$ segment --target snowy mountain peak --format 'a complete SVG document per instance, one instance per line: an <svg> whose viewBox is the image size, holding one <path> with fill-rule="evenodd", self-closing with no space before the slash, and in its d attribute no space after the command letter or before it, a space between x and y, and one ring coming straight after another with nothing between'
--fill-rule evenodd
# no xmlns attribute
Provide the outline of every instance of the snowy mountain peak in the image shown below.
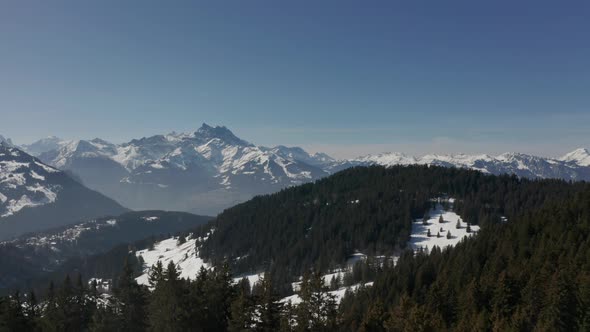
<svg viewBox="0 0 590 332"><path fill-rule="evenodd" d="M580 166L590 166L590 152L588 149L584 148L579 148L559 158L559 160L566 162L572 162Z"/></svg>
<svg viewBox="0 0 590 332"><path fill-rule="evenodd" d="M416 158L407 155L403 153L393 152L384 153L374 154L368 155L353 159L353 162L368 163L373 163L386 166L399 165L405 165L416 164L417 162Z"/></svg>
<svg viewBox="0 0 590 332"><path fill-rule="evenodd" d="M195 132L195 137L205 142L216 138L221 140L229 144L234 145L247 146L251 146L252 144L239 138L232 133L227 127L223 126L219 126L213 127L203 123L201 127Z"/></svg>
<svg viewBox="0 0 590 332"><path fill-rule="evenodd" d="M4 136L0 135L0 145L13 146L13 144L11 140L11 139L3 137Z"/></svg>
<svg viewBox="0 0 590 332"><path fill-rule="evenodd" d="M64 140L58 137L54 136L49 136L39 140L27 145L22 145L23 150L32 155L37 156L43 153L54 150L58 149L71 142L70 141Z"/></svg>

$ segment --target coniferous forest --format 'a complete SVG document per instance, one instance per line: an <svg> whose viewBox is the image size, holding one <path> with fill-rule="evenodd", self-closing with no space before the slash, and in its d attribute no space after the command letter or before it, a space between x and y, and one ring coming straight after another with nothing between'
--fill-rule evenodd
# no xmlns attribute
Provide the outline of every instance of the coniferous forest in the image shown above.
<svg viewBox="0 0 590 332"><path fill-rule="evenodd" d="M314 183L287 189L272 195L261 196L222 212L209 226L216 229L203 245L203 256L216 266L213 270L203 270L192 280L181 279L177 266L156 264L149 273L149 287L136 284L138 267L132 251L122 250L110 264L119 264L113 289L104 293L96 283L89 284L77 271L97 271L72 268L61 280L49 281L41 292L16 291L0 300L0 331L377 331L590 331L590 186L583 182L572 183L555 180L526 180L511 176L490 176L474 171L437 167L388 167L351 168ZM406 249L412 223L422 218L432 199L441 195L456 197L455 210L467 222L482 226L478 234L449 249L433 248L429 254ZM321 276L341 263L356 250L375 256L400 255L395 265L388 259L379 262L369 259L355 267L354 282L374 282L347 293L338 306ZM289 293L284 288L301 275L300 303L289 304L279 300ZM232 275L254 270L267 271L261 281L251 286L246 278L237 283L232 282Z"/></svg>

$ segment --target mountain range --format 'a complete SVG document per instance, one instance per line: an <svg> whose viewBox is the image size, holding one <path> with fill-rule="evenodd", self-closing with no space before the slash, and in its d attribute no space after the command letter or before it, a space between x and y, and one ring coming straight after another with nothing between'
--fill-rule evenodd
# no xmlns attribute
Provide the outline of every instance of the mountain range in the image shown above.
<svg viewBox="0 0 590 332"><path fill-rule="evenodd" d="M386 153L369 155L346 160L337 160L323 153L310 154L301 148L281 146L267 147L255 145L236 136L226 127L203 124L197 131L190 133L173 133L136 139L120 144L114 144L102 139L65 141L53 136L22 147L24 151L36 156L48 165L70 172L88 187L98 191L133 209L157 209L185 211L211 215L257 195L275 192L283 188L313 181L347 168L355 166L380 165L384 166L422 164L475 169L490 174L514 174L520 177L535 178L556 178L570 180L590 180L590 152L586 149L578 149L558 158L547 158L518 153L507 153L496 156L459 154L453 155L438 155L434 154L416 157L400 153Z"/></svg>

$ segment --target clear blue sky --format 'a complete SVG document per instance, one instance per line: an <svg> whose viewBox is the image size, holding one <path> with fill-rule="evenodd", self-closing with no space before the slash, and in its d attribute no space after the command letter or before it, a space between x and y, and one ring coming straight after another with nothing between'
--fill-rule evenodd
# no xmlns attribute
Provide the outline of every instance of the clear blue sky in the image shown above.
<svg viewBox="0 0 590 332"><path fill-rule="evenodd" d="M413 154L459 152L497 153L514 151L556 156L580 146L590 147L590 2L586 1L317 1L16 1L0 1L0 133L22 144L51 134L70 139L101 137L115 142L160 133L195 130L202 123L225 125L246 140L265 145L286 144L321 150L343 157L382 151L399 151Z"/></svg>

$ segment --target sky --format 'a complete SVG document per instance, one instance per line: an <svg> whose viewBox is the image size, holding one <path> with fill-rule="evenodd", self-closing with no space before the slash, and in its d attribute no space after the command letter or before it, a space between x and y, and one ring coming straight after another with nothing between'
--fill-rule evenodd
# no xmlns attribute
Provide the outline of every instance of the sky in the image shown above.
<svg viewBox="0 0 590 332"><path fill-rule="evenodd" d="M156 134L194 131L203 123L228 126L237 136L259 145L296 145L342 158L387 151L420 155L428 153L500 153L510 151L556 157L579 147L590 147L590 3L586 1L369 1L148 1L34 1L5 0L0 3L0 134L22 145L52 134L66 139L99 137L116 143Z"/></svg>

